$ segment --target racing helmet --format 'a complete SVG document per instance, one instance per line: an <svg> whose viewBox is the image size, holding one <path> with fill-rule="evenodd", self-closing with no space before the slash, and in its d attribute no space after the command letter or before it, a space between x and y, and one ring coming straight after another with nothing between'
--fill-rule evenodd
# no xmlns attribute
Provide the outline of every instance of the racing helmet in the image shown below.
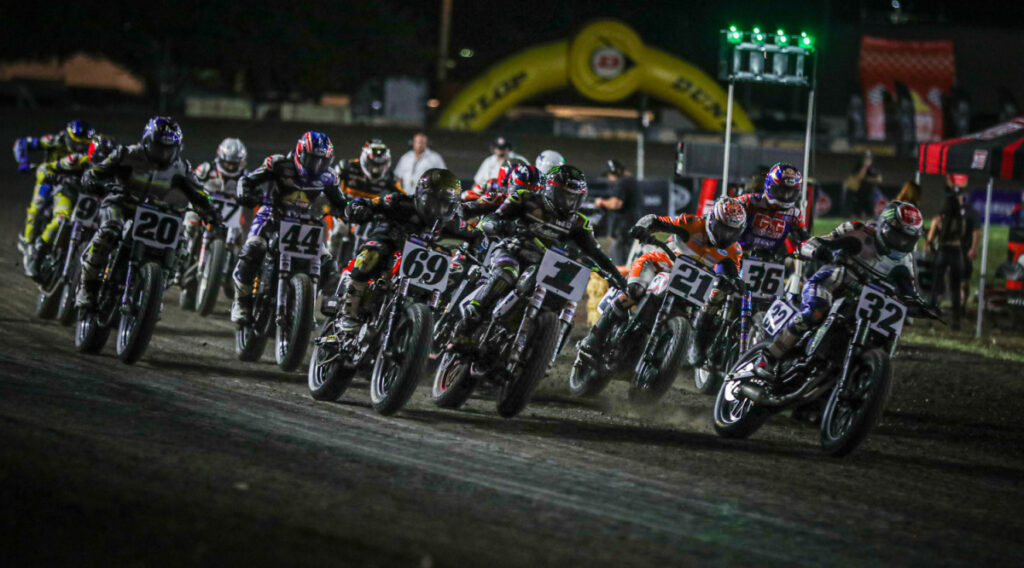
<svg viewBox="0 0 1024 568"><path fill-rule="evenodd" d="M552 169L553 167L563 165L565 164L565 159L559 152L549 149L541 152L537 157L535 161L535 166L540 175L544 175Z"/></svg>
<svg viewBox="0 0 1024 568"><path fill-rule="evenodd" d="M92 135L94 134L93 130L87 122L75 119L68 122L65 128L66 142L68 147L72 152L79 153L86 152L90 144Z"/></svg>
<svg viewBox="0 0 1024 568"><path fill-rule="evenodd" d="M894 256L900 256L912 252L923 232L923 218L919 209L911 204L899 201L893 201L886 205L876 222L876 241L882 252Z"/></svg>
<svg viewBox="0 0 1024 568"><path fill-rule="evenodd" d="M513 172L511 171L521 166L528 166L529 164L521 158L509 158L502 163L500 168L498 168L498 187L508 188L508 176Z"/></svg>
<svg viewBox="0 0 1024 568"><path fill-rule="evenodd" d="M426 171L419 179L415 188L414 205L417 212L424 219L431 219L448 220L455 214L456 206L462 188L460 179L449 170L440 168L433 168Z"/></svg>
<svg viewBox="0 0 1024 568"><path fill-rule="evenodd" d="M506 177L505 182L506 187L510 190L517 189L535 189L539 186L540 176L538 170L535 166L526 163L522 163L513 167Z"/></svg>
<svg viewBox="0 0 1024 568"><path fill-rule="evenodd" d="M584 174L576 167L569 165L562 165L551 169L544 178L541 194L544 206L549 212L565 217L575 215L579 210L587 193L587 184Z"/></svg>
<svg viewBox="0 0 1024 568"><path fill-rule="evenodd" d="M168 167L179 158L182 147L183 137L180 125L170 117L157 116L150 119L145 127L141 142L147 157L156 164L162 167Z"/></svg>
<svg viewBox="0 0 1024 568"><path fill-rule="evenodd" d="M360 168L367 177L372 181L378 181L384 178L390 168L392 161L390 149L379 139L373 139L365 143L362 148L359 159Z"/></svg>
<svg viewBox="0 0 1024 568"><path fill-rule="evenodd" d="M225 138L218 147L216 153L215 164L218 171L222 177L230 179L238 178L241 174L246 164L247 150L244 144L237 138Z"/></svg>
<svg viewBox="0 0 1024 568"><path fill-rule="evenodd" d="M797 168L787 163L780 162L775 164L769 169L764 182L764 194L770 204L783 207L794 207L799 191L799 187L802 181L802 174Z"/></svg>
<svg viewBox="0 0 1024 568"><path fill-rule="evenodd" d="M301 176L311 179L319 176L328 170L333 159L334 147L329 137L324 133L313 131L308 131L300 137L296 145L293 159L298 172Z"/></svg>
<svg viewBox="0 0 1024 568"><path fill-rule="evenodd" d="M95 134L92 138L87 151L88 158L91 163L99 163L106 159L113 151L117 146L116 140L112 137L107 136L103 134Z"/></svg>
<svg viewBox="0 0 1024 568"><path fill-rule="evenodd" d="M705 215L705 230L710 244L718 248L724 249L733 245L742 234L746 226L746 210L740 201L732 197L722 197L717 200Z"/></svg>

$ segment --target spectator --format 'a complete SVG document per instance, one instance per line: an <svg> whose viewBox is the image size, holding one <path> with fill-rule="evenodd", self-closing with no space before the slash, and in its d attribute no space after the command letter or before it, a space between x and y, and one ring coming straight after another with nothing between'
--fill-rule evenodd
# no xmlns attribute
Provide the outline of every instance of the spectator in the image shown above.
<svg viewBox="0 0 1024 568"><path fill-rule="evenodd" d="M630 228L637 222L644 212L643 197L636 180L619 160L608 160L604 175L614 186L613 196L595 199L594 205L599 208L615 212L610 216L609 225L609 231L612 241L610 255L614 262L619 265L626 264L633 240L628 233Z"/></svg>
<svg viewBox="0 0 1024 568"><path fill-rule="evenodd" d="M875 217L875 203L878 186L882 181L882 175L873 165L873 156L869 150L863 156L844 183L844 190L846 211L849 216L865 219Z"/></svg>
<svg viewBox="0 0 1024 568"><path fill-rule="evenodd" d="M526 158L512 151L512 145L504 136L498 136L491 144L492 155L484 159L474 176L474 189L479 190L485 186L489 180L497 178L500 167L507 160L511 158L518 158L528 163L531 163Z"/></svg>
<svg viewBox="0 0 1024 568"><path fill-rule="evenodd" d="M427 170L435 168L446 169L446 164L440 154L428 148L428 136L422 132L416 132L412 140L412 149L404 154L399 160L395 168L395 176L401 181L403 190L410 194L414 192L416 183Z"/></svg>
<svg viewBox="0 0 1024 568"><path fill-rule="evenodd" d="M900 201L912 204L920 208L921 190L921 186L913 181L907 181L903 186L894 201Z"/></svg>
<svg viewBox="0 0 1024 568"><path fill-rule="evenodd" d="M959 330L962 316L961 280L965 272L966 253L963 248L963 242L968 235L966 218L968 209L964 193L954 182L951 176L947 176L947 184L946 201L940 214L933 219L925 242L930 246L937 241L937 246L933 264L934 271L931 298L933 304L938 305L945 282L945 277L948 270L949 280L948 285L945 289L949 291L952 305L952 311L950 319L951 328L955 331Z"/></svg>

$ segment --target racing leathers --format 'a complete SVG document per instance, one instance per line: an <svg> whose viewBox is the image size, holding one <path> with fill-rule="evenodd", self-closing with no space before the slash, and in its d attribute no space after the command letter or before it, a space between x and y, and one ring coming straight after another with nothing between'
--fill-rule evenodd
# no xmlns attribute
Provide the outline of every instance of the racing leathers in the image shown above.
<svg viewBox="0 0 1024 568"><path fill-rule="evenodd" d="M650 214L642 217L630 231L631 235L643 239L655 232L672 233L668 244L676 254L689 257L705 268L730 279L738 278L743 250L738 243L732 243L728 248L722 249L710 244L706 227L707 218L683 213L675 218ZM602 343L609 330L619 321L627 316L629 310L642 299L655 275L661 272L670 271L674 262L664 251L654 250L641 255L632 263L627 284L594 326L587 339L581 346L584 350L597 348ZM709 335L709 331L728 294L720 277L716 278L707 301L698 313L695 327L698 331L697 338L691 345L701 354L704 350L700 342Z"/></svg>
<svg viewBox="0 0 1024 568"><path fill-rule="evenodd" d="M457 333L457 343L465 343L481 321L484 314L489 312L497 301L514 287L518 279L522 265L532 265L540 262L547 247L554 246L564 241L573 242L604 271L618 285L625 288L625 283L611 259L604 253L595 239L592 227L587 217L577 212L565 219L544 206L542 194L528 189L519 189L509 193L495 213L484 218L477 227L490 239L501 239L491 253L489 272L484 283L466 309L464 318Z"/></svg>
<svg viewBox="0 0 1024 568"><path fill-rule="evenodd" d="M235 295L231 318L235 324L246 324L250 318L253 284L267 251L270 237L278 230L281 217L288 211L315 216L318 198L323 196L334 209L335 216L340 215L349 201L341 193L337 176L329 169L309 179L298 171L293 154L269 156L260 167L240 179L237 188L237 202L246 207L260 205L241 250L233 275ZM329 271L332 261L325 247L321 247L321 268ZM330 274L323 274L324 279L330 278Z"/></svg>
<svg viewBox="0 0 1024 568"><path fill-rule="evenodd" d="M33 137L24 137L15 141L13 148L14 157L18 164L19 171L29 171L31 167L29 153L34 150L42 150L45 156L36 169L36 182L33 189L32 200L27 210L24 231L22 236L23 242L30 243L37 237L35 223L39 213L47 208L52 198L52 185L47 181L47 177L55 171L59 161L66 156L80 153L85 150L70 140L70 135L64 130L56 134Z"/></svg>
<svg viewBox="0 0 1024 568"><path fill-rule="evenodd" d="M29 269L29 273L35 278L38 274L38 269L40 264L52 248L52 239L61 223L69 218L75 205L81 188L80 181L82 175L89 165L89 157L87 153L72 153L61 158L51 165L46 164L47 172L44 179L44 185L50 189L49 196L52 201L52 214L49 222L39 236L37 245L31 247Z"/></svg>
<svg viewBox="0 0 1024 568"><path fill-rule="evenodd" d="M896 288L901 297L921 299L916 284L916 267L911 254L883 250L877 237L878 225L874 222L851 221L844 223L825 236L810 238L801 247L800 252L802 256L829 262L810 277L802 289L800 311L770 345L768 351L771 360L777 361L783 357L803 333L822 322L831 306L834 294L845 287L857 285L858 281L855 274L850 274L850 268L832 263L835 254L841 253L849 257L852 261L886 277ZM766 373L769 377L773 371L770 367Z"/></svg>
<svg viewBox="0 0 1024 568"><path fill-rule="evenodd" d="M788 207L774 204L761 192L743 194L737 198L745 207L747 214L747 224L738 241L746 255L770 259L775 259L785 256L784 242L788 239L798 246L809 237L799 208L794 206Z"/></svg>
<svg viewBox="0 0 1024 568"><path fill-rule="evenodd" d="M350 199L360 198L370 199L396 192L406 194L401 182L391 171L387 171L378 179L373 179L364 172L360 164L359 157L345 162L337 163L332 169L338 178L341 190ZM356 231L356 227L349 223L334 221L330 228L330 238L332 250L341 250L340 244L345 237ZM337 259L343 262L348 259Z"/></svg>
<svg viewBox="0 0 1024 568"><path fill-rule="evenodd" d="M190 204L198 212L212 222L217 222L219 217L188 162L180 156L165 167L152 162L142 144L117 147L107 158L86 172L86 186L102 185L105 191L100 210L100 228L93 237L83 258L81 279L76 300L77 306L87 308L95 304L95 296L109 255L121 240L125 219L134 217L136 207L142 202L152 201L183 209Z"/></svg>

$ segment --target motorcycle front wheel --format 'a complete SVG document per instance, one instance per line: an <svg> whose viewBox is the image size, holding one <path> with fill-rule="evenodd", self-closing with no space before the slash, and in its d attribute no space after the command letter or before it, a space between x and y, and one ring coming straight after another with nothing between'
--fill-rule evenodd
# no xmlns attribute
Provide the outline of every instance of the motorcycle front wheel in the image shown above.
<svg viewBox="0 0 1024 568"><path fill-rule="evenodd" d="M338 400L349 387L356 372L357 368L346 364L343 360L339 343L320 343L313 346L307 373L307 380L310 393L314 400L332 402ZM328 323L321 335L321 339L334 335L335 331L332 324Z"/></svg>
<svg viewBox="0 0 1024 568"><path fill-rule="evenodd" d="M143 265L129 297L132 304L132 310L121 315L118 330L116 352L122 363L133 364L141 358L149 344L160 313L160 307L164 286L163 272L158 264L150 262Z"/></svg>
<svg viewBox="0 0 1024 568"><path fill-rule="evenodd" d="M202 264L199 268L199 280L196 292L196 311L202 316L207 316L211 314L216 304L220 289L225 264L227 260L227 253L223 239L213 239L208 245Z"/></svg>
<svg viewBox="0 0 1024 568"><path fill-rule="evenodd" d="M374 363L370 384L371 401L375 412L384 415L391 415L401 409L410 399L418 384L421 372L426 366L432 342L433 321L430 309L422 303L414 303L399 312L392 328L389 344L381 346Z"/></svg>
<svg viewBox="0 0 1024 568"><path fill-rule="evenodd" d="M292 371L299 367L306 353L313 325L313 288L311 279L309 275L300 273L291 276L286 285L284 319L277 328L276 335L276 360L279 367L285 371Z"/></svg>
<svg viewBox="0 0 1024 568"><path fill-rule="evenodd" d="M77 351L84 354L97 354L101 352L108 339L111 332L111 328L100 324L97 315L92 312L84 312L79 314L79 318L76 324L75 331L75 343Z"/></svg>
<svg viewBox="0 0 1024 568"><path fill-rule="evenodd" d="M689 324L681 317L672 317L661 328L653 330L648 340L652 345L653 353L649 360L642 360L638 363L635 378L630 387L629 394L629 401L640 404L653 404L662 398L668 391L674 382L682 363L689 334Z"/></svg>
<svg viewBox="0 0 1024 568"><path fill-rule="evenodd" d="M40 291L37 298L35 316L41 319L51 319L55 318L59 310L63 291L66 286L64 283L59 283L54 290L49 293L44 291Z"/></svg>
<svg viewBox="0 0 1024 568"><path fill-rule="evenodd" d="M756 404L751 400L741 395L735 395L731 392L735 386L736 381L726 381L720 386L713 408L714 429L719 436L726 438L745 439L758 430L767 420L771 416L772 411ZM732 372L739 367L757 359L770 344L770 340L755 345L740 356L736 362L728 371Z"/></svg>
<svg viewBox="0 0 1024 568"><path fill-rule="evenodd" d="M440 361L435 372L432 390L432 400L439 408L456 409L462 407L474 391L476 384L476 379L470 371L471 361L461 354L448 351L443 351L440 357Z"/></svg>
<svg viewBox="0 0 1024 568"><path fill-rule="evenodd" d="M537 314L534 324L534 328L525 351L521 358L521 369L517 375L508 377L498 388L496 405L499 415L506 418L514 417L528 405L546 371L553 352L557 347L559 336L558 319L555 313L544 311Z"/></svg>
<svg viewBox="0 0 1024 568"><path fill-rule="evenodd" d="M852 362L852 368L842 390L834 389L829 398L822 416L820 431L820 443L825 452L834 457L842 457L855 450L879 423L891 392L892 372L888 353L876 348L860 354Z"/></svg>

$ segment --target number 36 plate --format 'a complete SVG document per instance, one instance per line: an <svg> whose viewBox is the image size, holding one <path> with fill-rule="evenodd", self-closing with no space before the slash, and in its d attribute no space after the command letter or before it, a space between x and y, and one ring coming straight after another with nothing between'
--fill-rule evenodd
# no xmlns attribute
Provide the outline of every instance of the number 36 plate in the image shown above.
<svg viewBox="0 0 1024 568"><path fill-rule="evenodd" d="M409 239L404 246L400 267L400 275L409 279L410 283L420 288L432 291L445 289L447 285L448 273L451 260L448 255L434 251Z"/></svg>

